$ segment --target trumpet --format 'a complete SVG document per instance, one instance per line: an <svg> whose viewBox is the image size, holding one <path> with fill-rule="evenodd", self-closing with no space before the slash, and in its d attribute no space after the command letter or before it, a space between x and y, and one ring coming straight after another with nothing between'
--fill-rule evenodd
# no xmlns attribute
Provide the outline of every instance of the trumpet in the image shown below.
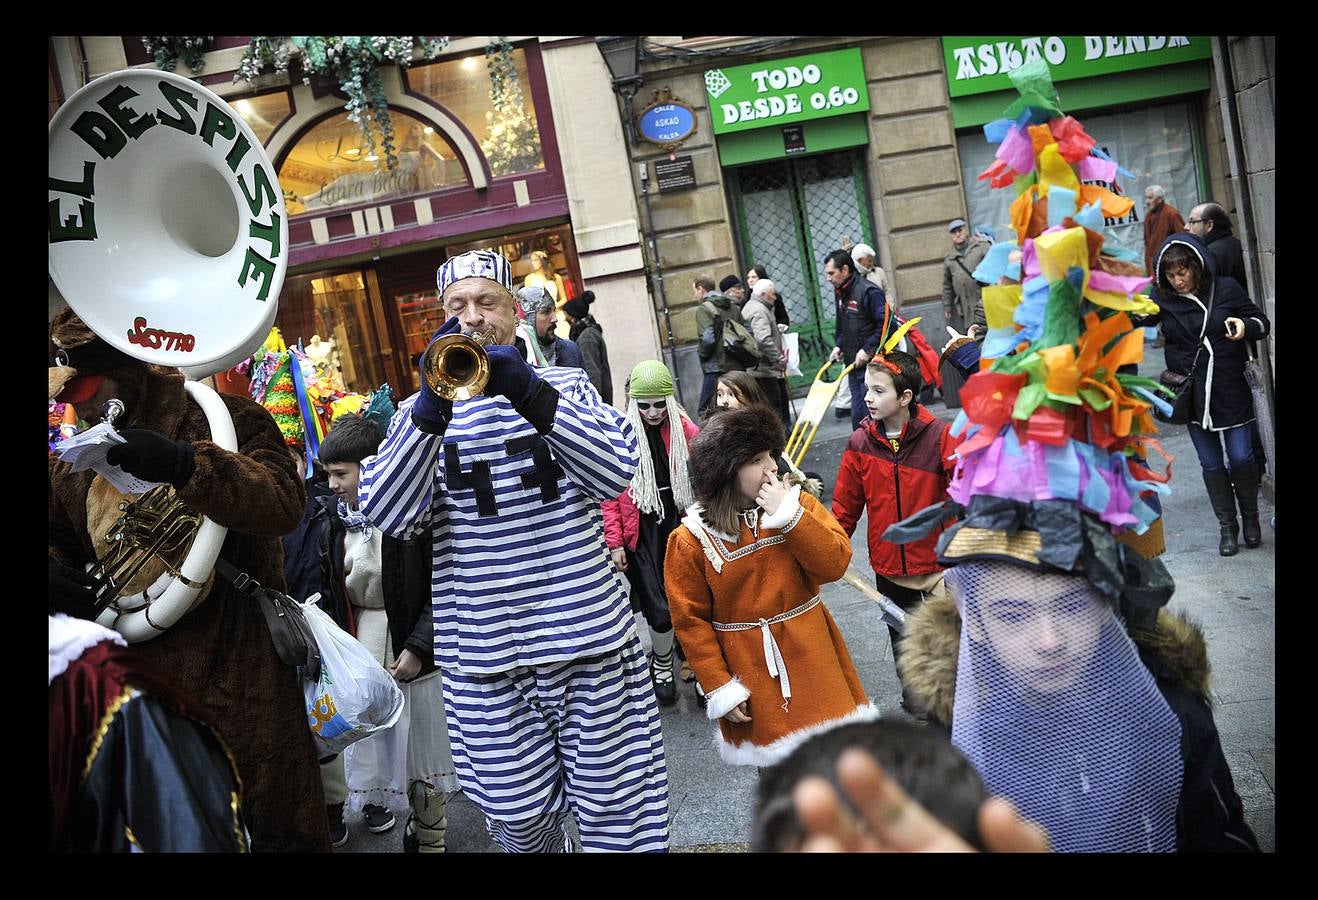
<svg viewBox="0 0 1318 900"><path fill-rule="evenodd" d="M426 384L434 393L449 401L467 400L480 395L488 381L490 370L489 358L484 348L494 342L496 332L492 329L486 333L474 332L470 334L457 333L444 336L427 347L423 357L422 371Z"/></svg>

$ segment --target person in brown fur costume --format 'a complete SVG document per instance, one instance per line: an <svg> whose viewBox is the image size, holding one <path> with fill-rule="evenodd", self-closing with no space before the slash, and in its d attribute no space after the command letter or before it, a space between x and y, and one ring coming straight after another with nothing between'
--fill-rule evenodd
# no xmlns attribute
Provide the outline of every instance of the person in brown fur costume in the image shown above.
<svg viewBox="0 0 1318 900"><path fill-rule="evenodd" d="M186 506L229 529L220 556L265 586L283 588L281 536L298 525L306 497L276 423L265 410L244 396L222 396L235 427L240 452L226 452L210 441L205 414L185 396L183 375L178 371L133 360L97 338L71 310L64 310L51 321L49 348L51 398L73 403L81 419L97 421L107 400L116 396L126 407L117 424L127 442L114 448L111 462L144 480L172 483ZM207 710L237 760L254 851L329 851L329 838L313 741L306 721L302 691L295 671L280 662L257 602L217 578L202 603L161 636L134 646ZM82 569L99 555L95 539L113 522L122 496L92 469L74 473L69 464L51 456L48 475L48 534L52 608L77 608L91 602Z"/></svg>

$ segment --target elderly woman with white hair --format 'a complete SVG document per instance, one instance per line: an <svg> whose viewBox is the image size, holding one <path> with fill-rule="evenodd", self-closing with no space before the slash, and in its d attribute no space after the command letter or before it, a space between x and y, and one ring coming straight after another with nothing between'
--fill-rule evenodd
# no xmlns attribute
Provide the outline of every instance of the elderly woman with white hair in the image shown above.
<svg viewBox="0 0 1318 900"><path fill-rule="evenodd" d="M742 310L743 319L759 345L760 356L759 364L747 371L757 379L771 406L778 412L786 428L791 428L786 379L786 356L783 346L782 333L777 326L774 315L774 304L777 296L775 283L766 278L757 279L750 296Z"/></svg>
<svg viewBox="0 0 1318 900"><path fill-rule="evenodd" d="M869 245L862 243L854 246L850 251L857 270L861 275L884 291L885 298L890 306L895 312L898 306L891 283L883 268L878 265L876 251Z"/></svg>

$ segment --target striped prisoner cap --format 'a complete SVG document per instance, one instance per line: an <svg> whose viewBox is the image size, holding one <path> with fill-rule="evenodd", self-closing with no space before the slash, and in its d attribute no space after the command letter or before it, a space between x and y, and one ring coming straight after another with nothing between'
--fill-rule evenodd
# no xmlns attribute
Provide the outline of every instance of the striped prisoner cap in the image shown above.
<svg viewBox="0 0 1318 900"><path fill-rule="evenodd" d="M437 271L437 286L441 296L450 285L465 278L478 277L496 282L511 294L512 290L511 271L509 261L500 254L491 251L479 250L468 252L446 260Z"/></svg>

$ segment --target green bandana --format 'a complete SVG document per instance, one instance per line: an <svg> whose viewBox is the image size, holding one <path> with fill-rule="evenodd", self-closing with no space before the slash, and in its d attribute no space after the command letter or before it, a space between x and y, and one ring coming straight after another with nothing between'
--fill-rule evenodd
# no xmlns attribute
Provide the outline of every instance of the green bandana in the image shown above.
<svg viewBox="0 0 1318 900"><path fill-rule="evenodd" d="M674 395L674 388L672 376L669 370L662 362L655 360L646 360L637 364L631 372L628 389L630 397L643 398L651 398Z"/></svg>

